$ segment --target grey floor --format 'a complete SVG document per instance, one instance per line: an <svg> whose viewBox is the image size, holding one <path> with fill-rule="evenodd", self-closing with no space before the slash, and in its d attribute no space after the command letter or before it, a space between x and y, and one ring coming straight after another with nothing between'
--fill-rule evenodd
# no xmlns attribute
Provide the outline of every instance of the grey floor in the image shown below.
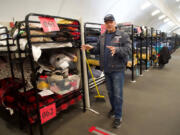
<svg viewBox="0 0 180 135"><path fill-rule="evenodd" d="M45 135L92 135L88 131L90 127L95 126L106 130L119 135L180 135L180 75L180 49L174 53L170 62L164 69L160 70L155 68L151 69L147 72L143 72L143 77L136 77L136 83L130 83L130 74L127 72L126 77L124 92L123 123L121 129L115 129L111 128L112 120L106 117L110 107L107 97L106 89L104 85L101 85L99 88L106 97L106 102L100 102L96 101L93 97L95 94L94 90L90 91L91 96L91 108L99 112L101 115L97 115L89 110L84 114L80 108L81 104L76 105L72 107L68 110L62 113L57 117L53 120L47 123L44 127ZM28 130L20 130L16 121L14 117L10 117L1 112L0 115L0 135L23 135L28 134ZM37 131L34 127L35 132Z"/></svg>

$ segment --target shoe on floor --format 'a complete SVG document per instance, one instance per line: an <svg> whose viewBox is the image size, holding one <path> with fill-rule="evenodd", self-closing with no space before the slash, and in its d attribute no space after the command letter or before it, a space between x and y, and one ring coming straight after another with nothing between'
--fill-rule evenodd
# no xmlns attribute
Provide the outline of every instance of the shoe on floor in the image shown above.
<svg viewBox="0 0 180 135"><path fill-rule="evenodd" d="M116 129L120 128L121 124L121 121L123 120L119 119L115 119L113 122L113 128L117 128Z"/></svg>
<svg viewBox="0 0 180 135"><path fill-rule="evenodd" d="M114 112L114 110L112 108L108 114L108 118L114 118L115 117Z"/></svg>

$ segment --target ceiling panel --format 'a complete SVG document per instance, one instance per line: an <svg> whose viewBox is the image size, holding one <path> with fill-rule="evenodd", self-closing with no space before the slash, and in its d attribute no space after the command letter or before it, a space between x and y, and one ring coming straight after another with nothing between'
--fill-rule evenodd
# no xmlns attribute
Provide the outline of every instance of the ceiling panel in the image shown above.
<svg viewBox="0 0 180 135"><path fill-rule="evenodd" d="M66 17L77 18L77 19L82 18L84 22L94 22L103 23L103 19L106 14L111 13L116 17L116 21L119 23L120 22L130 22L139 25L143 25L153 27L157 29L169 30L171 27L163 22L163 20L159 20L158 17L164 13L164 12L159 14L155 16L150 15L154 10L159 9L161 8L164 3L168 9L172 11L173 14L177 19L180 18L180 2L178 3L174 0L153 0L156 1L160 2L163 4L156 5L152 5L146 9L145 10L141 10L141 5L148 1L154 1L152 0L15 0L1 0L0 9L0 22L7 21L12 21L13 17L17 20L23 20L26 14L33 12L46 14L57 15Z"/></svg>

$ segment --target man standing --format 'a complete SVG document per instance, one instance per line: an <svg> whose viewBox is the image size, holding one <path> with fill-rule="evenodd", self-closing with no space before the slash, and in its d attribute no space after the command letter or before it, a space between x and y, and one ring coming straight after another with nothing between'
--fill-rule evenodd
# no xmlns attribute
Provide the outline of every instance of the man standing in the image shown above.
<svg viewBox="0 0 180 135"><path fill-rule="evenodd" d="M131 55L131 42L129 37L128 34L124 33L124 32L117 29L116 28L116 24L114 16L111 14L109 14L104 17L104 20L106 28L106 32L102 35L100 36L100 40L98 45L96 46L98 47L94 47L90 45L82 45L82 49L91 51L89 52L95 54L100 54L100 66L101 70L104 70L106 82L106 86L108 91L109 98L111 105L112 109L110 111L108 115L110 117L115 117L114 121L113 122L113 127L115 128L119 128L121 124L122 118L122 113L123 95L124 75L124 73L129 55Z"/></svg>

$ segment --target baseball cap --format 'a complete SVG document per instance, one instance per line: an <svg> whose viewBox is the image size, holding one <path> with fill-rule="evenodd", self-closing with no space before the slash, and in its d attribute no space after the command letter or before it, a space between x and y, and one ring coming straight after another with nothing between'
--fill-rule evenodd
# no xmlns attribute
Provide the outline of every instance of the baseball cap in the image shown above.
<svg viewBox="0 0 180 135"><path fill-rule="evenodd" d="M109 14L104 17L104 22L111 21L115 21L115 19L113 15L111 14Z"/></svg>

